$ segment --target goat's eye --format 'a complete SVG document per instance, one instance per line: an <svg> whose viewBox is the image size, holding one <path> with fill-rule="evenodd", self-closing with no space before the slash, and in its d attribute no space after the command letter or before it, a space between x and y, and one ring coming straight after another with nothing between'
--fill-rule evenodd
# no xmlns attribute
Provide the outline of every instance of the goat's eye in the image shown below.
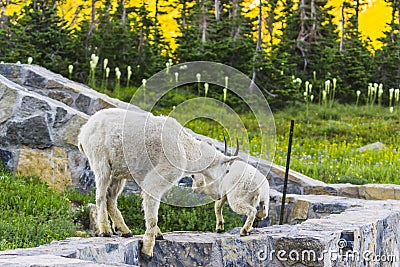
<svg viewBox="0 0 400 267"><path fill-rule="evenodd" d="M194 179L194 175L192 173L191 178Z"/></svg>

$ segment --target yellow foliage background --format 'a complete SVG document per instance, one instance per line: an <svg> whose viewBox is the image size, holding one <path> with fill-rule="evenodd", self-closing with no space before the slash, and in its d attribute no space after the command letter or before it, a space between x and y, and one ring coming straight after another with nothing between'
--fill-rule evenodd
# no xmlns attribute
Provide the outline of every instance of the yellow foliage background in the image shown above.
<svg viewBox="0 0 400 267"><path fill-rule="evenodd" d="M377 39L383 36L383 32L390 21L391 15L391 8L382 0L366 0L367 4L364 6L359 15L359 31L363 34L363 38L370 38L373 42L373 48L378 49L383 45ZM76 11L79 6L83 4L83 8L76 18L76 21L89 18L91 1L77 0L65 0L59 8L59 15L63 17L68 21L71 21L75 16ZM175 37L179 35L178 26L174 18L180 15L178 10L171 8L163 8L163 10L169 14L159 16L159 21L165 38L170 41L171 48L175 48L174 36ZM327 4L332 6L336 24L340 26L341 20L341 6L344 0L329 0ZM257 16L258 10L259 0L244 0L242 4L244 8L250 11L248 16ZM6 10L8 15L17 12L21 9L22 5L9 5ZM126 0L126 7L138 6L142 5L142 1ZM155 0L149 0L145 2L148 4L149 11L154 15L155 11ZM166 0L160 0L159 2L160 6L164 6L169 2ZM102 4L101 2L97 2L95 7L100 8ZM115 7L117 0L113 1ZM264 34L265 38L267 38L268 34ZM24 2L28 3L29 1Z"/></svg>

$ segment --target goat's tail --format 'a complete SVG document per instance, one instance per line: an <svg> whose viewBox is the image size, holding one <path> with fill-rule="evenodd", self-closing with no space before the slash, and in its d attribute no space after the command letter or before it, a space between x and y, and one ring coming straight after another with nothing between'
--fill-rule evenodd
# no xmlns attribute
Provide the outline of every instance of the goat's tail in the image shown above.
<svg viewBox="0 0 400 267"><path fill-rule="evenodd" d="M78 148L81 153L85 155L85 153L82 145L80 141L78 139Z"/></svg>

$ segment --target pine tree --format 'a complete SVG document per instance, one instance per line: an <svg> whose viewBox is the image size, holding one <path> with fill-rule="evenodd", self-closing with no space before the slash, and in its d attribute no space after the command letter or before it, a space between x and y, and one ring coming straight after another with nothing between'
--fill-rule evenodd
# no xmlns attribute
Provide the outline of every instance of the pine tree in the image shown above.
<svg viewBox="0 0 400 267"><path fill-rule="evenodd" d="M396 19L400 13L400 2L396 0L397 1L386 1L391 5L392 11L392 17L389 29L385 32L385 36L379 40L383 43L383 48L377 51L374 57L377 69L374 74L373 81L380 82L384 84L385 88L398 88L400 83L400 38L399 34L400 24Z"/></svg>
<svg viewBox="0 0 400 267"><path fill-rule="evenodd" d="M31 2L22 9L22 13L20 17L16 19L16 24L14 30L15 43L14 44L19 52L19 57L33 57L35 63L39 64L56 72L66 74L69 61L68 57L70 56L73 50L71 46L71 39L70 30L66 28L65 22L62 22L60 18L57 14L57 9L54 1L44 0L36 0Z"/></svg>
<svg viewBox="0 0 400 267"><path fill-rule="evenodd" d="M345 29L342 39L340 61L338 77L341 85L338 89L337 94L338 98L343 102L351 103L354 102L355 94L357 90L366 91L368 86L368 82L370 82L374 68L371 54L366 47L370 46L369 41L361 41L361 35L358 29L358 17L350 14L354 13L350 10L359 8L359 4L353 5L349 3L345 2L343 8L349 9L349 14L345 17L349 17L347 23L344 23Z"/></svg>
<svg viewBox="0 0 400 267"><path fill-rule="evenodd" d="M330 13L326 0L300 0L298 8L294 2L289 0L286 5L277 21L285 25L280 43L276 45L272 46L271 59L273 64L269 69L271 87L267 89L278 96L272 99L282 106L288 100L303 100L303 87L293 83L293 79L300 78L303 82L309 80L314 85L314 90L321 90L324 80L331 77L336 70L339 56L338 45L337 40L336 27L332 21L333 17ZM314 96L316 99L319 94L317 91Z"/></svg>

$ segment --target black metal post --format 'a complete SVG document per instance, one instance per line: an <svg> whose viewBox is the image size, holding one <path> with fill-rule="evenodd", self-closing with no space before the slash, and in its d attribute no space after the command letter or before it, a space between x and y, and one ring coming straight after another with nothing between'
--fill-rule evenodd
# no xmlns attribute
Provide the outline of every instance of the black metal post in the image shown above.
<svg viewBox="0 0 400 267"><path fill-rule="evenodd" d="M293 135L294 125L294 120L291 120L289 137L289 141L287 154L286 167L284 181L283 193L282 198L282 203L281 208L280 219L279 224L281 225L283 224L283 220L285 209L286 194L288 181L288 176L290 167L290 163L291 151Z"/></svg>

